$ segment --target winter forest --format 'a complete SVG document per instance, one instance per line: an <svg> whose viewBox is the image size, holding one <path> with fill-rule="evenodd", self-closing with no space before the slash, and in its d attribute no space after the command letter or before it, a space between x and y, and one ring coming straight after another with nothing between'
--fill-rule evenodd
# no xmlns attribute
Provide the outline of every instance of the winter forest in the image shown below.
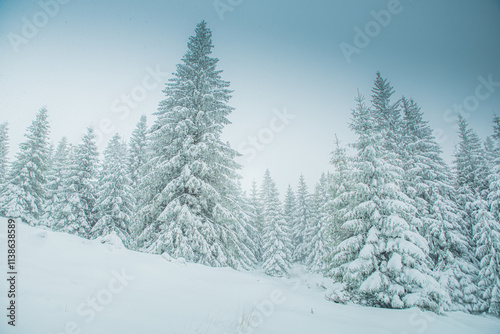
<svg viewBox="0 0 500 334"><path fill-rule="evenodd" d="M0 124L0 215L89 239L111 235L120 239L126 248L213 267L230 267L244 272L259 267L269 276L288 277L292 265L300 264L332 281L334 286L325 292L325 298L334 303L353 303L373 307L399 309L415 307L440 314L451 311L500 315L500 116L492 115L493 135L482 140L461 116L457 120L460 141L455 150L453 166L449 166L442 157L442 151L417 101L397 95L388 78L376 72L371 92L354 93L349 127L357 139L345 146L338 139L331 153L331 171L322 175L315 185L306 184L304 176L298 174L285 194L279 194L272 175L281 171L268 171L248 189L242 189L236 157L240 154L220 138L224 128L231 125L227 117L233 112L230 101L233 92L218 65L218 59L212 57L212 32L204 21L196 26L195 33L189 40L186 52L163 90L164 98L151 118L142 116L130 139L117 134L110 140L102 156L98 152L94 130L90 126L78 145L73 145L64 137L55 145L49 142L50 110L40 109L29 127L13 161L8 160L9 140L7 123Z"/></svg>

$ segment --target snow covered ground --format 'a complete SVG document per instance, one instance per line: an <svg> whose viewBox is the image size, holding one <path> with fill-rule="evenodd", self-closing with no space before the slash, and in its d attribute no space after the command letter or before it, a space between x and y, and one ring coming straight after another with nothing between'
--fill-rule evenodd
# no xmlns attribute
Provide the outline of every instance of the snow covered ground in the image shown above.
<svg viewBox="0 0 500 334"><path fill-rule="evenodd" d="M7 279L0 280L2 319L0 325L0 333L47 334L71 333L90 334L163 333L288 333L383 334L444 333L500 333L500 319L489 316L476 316L460 313L452 313L445 317L416 309L392 310L369 308L352 305L338 305L324 299L324 289L330 284L329 280L307 273L300 267L295 268L292 279L271 278L258 271L240 272L227 268L213 268L166 259L160 256L129 251L110 240L89 240L19 224L17 229L18 275L18 289L16 327L7 325ZM5 276L7 271L7 220L0 217L0 267Z"/></svg>

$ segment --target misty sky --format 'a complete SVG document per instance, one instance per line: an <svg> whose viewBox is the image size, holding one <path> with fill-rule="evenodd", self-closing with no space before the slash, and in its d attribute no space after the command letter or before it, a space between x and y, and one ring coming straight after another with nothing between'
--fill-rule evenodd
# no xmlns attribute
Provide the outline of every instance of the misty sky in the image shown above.
<svg viewBox="0 0 500 334"><path fill-rule="evenodd" d="M500 0L467 1L459 0L343 1L321 0L313 1L217 0L218 11L212 0L122 1L74 0L44 0L40 1L0 0L0 122L9 121L11 158L39 107L47 106L51 127L51 140L56 144L63 135L76 144L87 126L92 124L98 132L101 152L115 131L128 138L142 114L148 115L148 124L152 124L158 103L163 97L162 89L186 50L186 44L197 23L205 19L213 32L214 56L218 57L223 79L230 81L234 93L230 104L236 108L224 133L224 138L244 154L238 161L242 164L243 185L248 188L253 178L260 181L266 168L270 169L282 193L289 182L295 187L299 174L304 173L311 189L322 172L330 168L328 163L335 133L345 145L355 139L347 127L357 89L369 99L376 70L389 79L396 90L394 100L403 95L414 98L421 106L443 147L447 161L451 162L456 138L454 120L458 110L452 107L461 105L469 122L482 138L492 133L491 120L494 109L500 114ZM345 49L352 50L347 58Z"/></svg>

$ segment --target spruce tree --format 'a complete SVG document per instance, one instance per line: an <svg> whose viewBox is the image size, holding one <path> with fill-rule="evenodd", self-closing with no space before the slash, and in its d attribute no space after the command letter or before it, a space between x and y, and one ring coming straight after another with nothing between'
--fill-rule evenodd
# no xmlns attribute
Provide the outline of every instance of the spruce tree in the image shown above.
<svg viewBox="0 0 500 334"><path fill-rule="evenodd" d="M46 193L46 181L49 159L49 145L48 141L49 129L47 110L43 107L37 114L35 119L29 127L25 135L26 141L20 144L19 151L10 171L8 178L8 182L0 198L0 206L5 215L12 217L18 217L33 225L38 223L38 219L42 216Z"/></svg>
<svg viewBox="0 0 500 334"><path fill-rule="evenodd" d="M50 170L47 179L47 199L44 211L44 225L49 226L53 226L54 218L57 214L57 209L64 191L64 184L67 182L65 172L69 163L69 154L71 149L71 145L67 141L66 137L63 137L60 142L59 142L53 157Z"/></svg>
<svg viewBox="0 0 500 334"><path fill-rule="evenodd" d="M129 147L129 171L132 189L136 192L139 190L139 180L141 176L141 171L142 171L147 160L147 126L146 121L147 119L145 115L142 115L137 125L132 134Z"/></svg>
<svg viewBox="0 0 500 334"><path fill-rule="evenodd" d="M239 237L239 240L246 246L241 248L245 253L245 257L249 260L243 263L242 267L246 269L253 268L258 262L256 255L258 252L257 247L257 241L260 237L260 233L257 227L256 218L257 220L255 208L252 204L251 200L247 197L246 193L242 190L240 182L238 182L235 196L236 202L236 213L237 211L240 224L231 224L230 226Z"/></svg>
<svg viewBox="0 0 500 334"><path fill-rule="evenodd" d="M490 174L488 178L489 188L488 200L490 207L490 211L495 221L500 222L500 117L495 116L493 121L494 125L494 133L495 133L492 137L492 147L491 151L489 155L492 155L492 159L490 169Z"/></svg>
<svg viewBox="0 0 500 334"><path fill-rule="evenodd" d="M427 241L416 231L419 223L414 217L416 211L410 199L401 191L402 177L402 170L394 164L394 153L386 150L381 144L381 138L374 128L375 123L373 115L364 103L362 96L357 96L357 107L353 112L353 119L351 127L359 137L354 146L357 151L357 155L352 164L352 170L348 176L353 182L352 188L342 195L346 200L347 206L341 210L346 220L341 229L348 237L335 248L332 273L338 283L334 290L327 295L329 299L339 302L344 302L348 299L358 303L377 307L398 308L417 307L437 312L441 311L441 302L445 295L431 275Z"/></svg>
<svg viewBox="0 0 500 334"><path fill-rule="evenodd" d="M257 234L255 237L255 252L254 252L257 262L262 262L262 250L263 218L263 206L257 186L257 182L255 180L252 182L252 186L250 194L249 202L252 213L253 225L255 229Z"/></svg>
<svg viewBox="0 0 500 334"><path fill-rule="evenodd" d="M481 277L481 272L484 272L484 253L479 251L485 239L481 235L484 226L494 226L490 224L491 216L487 201L489 190L489 171L484 149L478 136L468 125L466 121L463 117L459 116L458 121L458 133L460 141L456 148L455 157L455 163L457 198L457 203L463 213L462 217L465 223L466 236L470 239L473 246L475 257L478 263L479 269L478 296L480 299L476 304L474 311L487 311L489 307L488 290L481 281L485 282Z"/></svg>
<svg viewBox="0 0 500 334"><path fill-rule="evenodd" d="M291 265L291 242L289 236L289 231L287 223L284 219L278 192L276 185L266 170L266 176L263 184L264 204L264 220L263 243L263 268L266 274L279 277L288 277Z"/></svg>
<svg viewBox="0 0 500 334"><path fill-rule="evenodd" d="M489 160L489 166L490 174L488 178L489 187L486 202L476 196L476 201L470 205L475 218L473 222L474 240L476 247L476 256L479 261L479 284L482 294L483 302L480 307L481 311L486 311L500 316L500 209L500 118L495 115L493 122L494 135L491 138L490 143L485 145L485 153L487 154L485 158Z"/></svg>
<svg viewBox="0 0 500 334"><path fill-rule="evenodd" d="M471 242L467 237L466 225L454 200L455 194L449 169L441 156L442 152L432 133L432 129L423 118L423 114L420 108L413 100L403 97L400 102L403 113L403 139L401 147L404 175L403 189L405 193L415 204L417 217L422 223L419 232L428 240L430 251L430 256L433 261L433 267L434 275L448 292L451 298L444 308L453 310L473 311L477 302L477 287L474 280L477 271L474 260Z"/></svg>
<svg viewBox="0 0 500 334"><path fill-rule="evenodd" d="M64 185L60 200L57 207L55 219L54 229L65 232L78 235L89 239L91 230L97 220L95 208L97 179L98 157L97 147L95 141L95 133L92 127L89 127L82 139L82 142L71 151L68 166L63 172L66 181Z"/></svg>
<svg viewBox="0 0 500 334"><path fill-rule="evenodd" d="M455 158L455 167L457 175L457 185L459 188L464 187L485 199L489 188L489 182L488 180L489 172L486 159L484 149L478 136L468 125L465 119L461 116L459 116L458 123L459 130L458 132L460 141L456 149Z"/></svg>
<svg viewBox="0 0 500 334"><path fill-rule="evenodd" d="M114 234L120 238L126 248L130 248L133 243L130 233L130 228L134 203L133 190L131 186L132 182L129 176L128 163L127 147L118 134L115 134L109 143L104 153L104 160L102 169L98 184L97 197L95 204L95 211L98 218L97 222L93 227L90 234L92 238L103 237L110 234Z"/></svg>
<svg viewBox="0 0 500 334"><path fill-rule="evenodd" d="M340 143L336 135L335 138L335 149L331 154L331 158L330 162L334 168L330 175L330 180L328 190L328 201L325 208L327 212L327 216L326 219L328 227L329 240L332 244L330 246L334 246L341 242L345 239L341 232L341 227L345 221L344 217L339 214L341 209L347 204L342 202L342 194L346 192L349 188L351 180L347 178L350 168L351 157L347 156L346 149L340 146Z"/></svg>
<svg viewBox="0 0 500 334"><path fill-rule="evenodd" d="M291 186L289 185L287 189L287 191L285 197L283 210L284 218L290 230L293 226L296 215L296 207L297 207L295 195Z"/></svg>
<svg viewBox="0 0 500 334"><path fill-rule="evenodd" d="M325 272L327 266L324 258L327 256L329 242L328 237L328 232L329 228L327 218L327 206L329 202L329 176L323 173L316 187L311 200L311 207L312 217L310 227L308 233L311 241L308 254L306 258L306 263L311 271L321 273Z"/></svg>
<svg viewBox="0 0 500 334"><path fill-rule="evenodd" d="M211 38L212 34L204 21L196 25L195 36L190 37L187 51L172 78L163 90L167 98L161 102L150 135L152 156L146 167L148 174L144 176L144 187L149 193L145 206L140 209L139 217L144 223L144 230L139 239L141 248L152 253L166 253L175 258L182 257L189 261L214 266L227 266L236 267L245 266L252 261L246 256L245 246L238 237L231 225L241 224L234 197L238 177L237 171L240 167L233 159L239 154L220 138L223 127L230 123L227 117L234 109L227 104L230 98L229 83L220 78L221 71L216 69L218 59L210 57L213 46Z"/></svg>
<svg viewBox="0 0 500 334"><path fill-rule="evenodd" d="M291 233L293 242L293 260L298 263L304 263L310 244L309 236L306 232L309 230L311 217L310 202L310 198L304 176L300 175L297 193L297 204L296 215Z"/></svg>
<svg viewBox="0 0 500 334"><path fill-rule="evenodd" d="M479 288L481 293L482 301L477 310L491 313L496 315L500 315L500 222L494 219L493 215L488 211L488 202L484 200L480 197L476 197L475 201L471 203L474 222L474 240L476 247L476 256L479 261Z"/></svg>
<svg viewBox="0 0 500 334"><path fill-rule="evenodd" d="M337 136L335 136L335 148L332 152L330 162L334 169L331 174L329 185L327 190L328 194L328 201L325 206L326 215L325 219L326 231L326 247L327 249L324 260L325 264L324 274L331 277L335 266L332 266L335 255L335 247L350 236L347 234L343 233L342 226L347 220L342 214L342 210L347 205L344 193L350 189L352 180L348 178L350 167L351 157L347 156L346 149L341 146Z"/></svg>
<svg viewBox="0 0 500 334"><path fill-rule="evenodd" d="M402 123L400 111L398 107L398 102L394 103L391 102L391 97L394 93L394 90L387 79L383 78L379 72L377 72L376 77L372 91L373 120L374 122L374 131L379 134L385 148L389 151L399 153L402 133L401 132L401 127Z"/></svg>

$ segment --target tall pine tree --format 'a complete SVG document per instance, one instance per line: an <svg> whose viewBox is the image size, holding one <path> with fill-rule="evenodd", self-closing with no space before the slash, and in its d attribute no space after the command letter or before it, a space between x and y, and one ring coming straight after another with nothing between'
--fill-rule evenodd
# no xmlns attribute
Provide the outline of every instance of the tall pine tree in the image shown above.
<svg viewBox="0 0 500 334"><path fill-rule="evenodd" d="M44 211L45 211L44 215L45 225L50 226L54 223L54 218L57 214L58 206L61 200L61 196L64 192L64 186L67 181L65 173L68 167L67 167L70 162L69 158L70 158L71 145L67 141L66 137L63 137L60 142L59 142L52 160L51 168L48 174L47 191L47 199Z"/></svg>
<svg viewBox="0 0 500 334"><path fill-rule="evenodd" d="M151 150L154 154L147 165L149 172L144 178L145 188L149 190L150 199L140 212L145 228L139 239L140 246L149 252L158 253L166 252L175 258L182 257L190 261L215 266L247 267L252 261L246 255L245 246L235 233L232 224L241 224L234 197L238 176L236 171L241 167L233 160L239 154L220 138L223 127L231 122L226 118L234 109L227 104L230 98L229 83L220 78L221 71L216 69L218 59L210 57L213 48L211 34L204 21L196 26L195 36L190 37L187 52L164 90L166 99L161 102L157 114L157 118L151 130Z"/></svg>
<svg viewBox="0 0 500 334"><path fill-rule="evenodd" d="M133 190L131 186L132 182L129 177L127 147L118 134L115 134L109 143L104 153L104 159L102 171L99 179L95 206L95 210L98 220L91 230L91 237L94 238L111 234L118 236L126 247L130 248L133 243L130 233L130 229L134 204Z"/></svg>
<svg viewBox="0 0 500 334"><path fill-rule="evenodd" d="M312 219L308 233L311 241L308 254L306 258L306 263L311 271L322 273L326 270L327 266L325 262L325 258L328 252L329 238L328 232L329 228L327 218L327 206L329 202L329 176L323 173L321 176L319 181L312 196L311 205Z"/></svg>
<svg viewBox="0 0 500 334"><path fill-rule="evenodd" d="M97 180L98 154L95 138L95 133L92 127L89 127L82 139L82 142L71 151L69 164L64 172L66 181L64 185L60 200L57 207L54 228L57 230L66 232L88 238L91 230L97 220L95 208Z"/></svg>
<svg viewBox="0 0 500 334"><path fill-rule="evenodd" d="M296 214L296 207L297 207L295 195L291 186L289 185L286 192L285 197L283 210L284 218L290 230L293 226L295 220Z"/></svg>
<svg viewBox="0 0 500 334"><path fill-rule="evenodd" d="M300 263L305 263L305 260L308 254L308 250L310 245L310 236L307 232L309 231L311 217L310 198L304 176L300 175L296 198L297 202L296 215L291 231L293 252L293 261Z"/></svg>
<svg viewBox="0 0 500 334"><path fill-rule="evenodd" d="M262 201L260 195L257 185L257 183L255 180L252 182L252 186L250 194L249 202L252 213L253 225L255 229L257 234L255 237L255 252L254 252L257 262L261 262L262 258L262 248L263 220L264 214Z"/></svg>
<svg viewBox="0 0 500 334"><path fill-rule="evenodd" d="M479 283L478 283L483 301L480 305L479 310L489 312L500 316L500 155L498 154L500 150L500 119L496 115L493 120L494 132L490 142L485 145L484 158L488 163L487 169L490 173L488 180L489 188L483 191L482 196L477 194L466 203L468 210L471 215L473 236L476 249L476 256L479 263ZM458 152L457 161L463 162L459 166L457 163L457 174L460 167L464 168L464 162L469 161L475 161L475 159L464 159L465 153L472 150L477 145L467 145L463 140L474 138L473 134L469 129L469 135L460 134L462 141ZM478 150L476 153L467 155L472 157L482 154ZM485 167L475 167L483 171ZM478 163L474 163L473 166L482 166ZM462 132L468 133L462 127ZM483 199L487 193L486 200ZM468 192L473 193L474 189ZM475 143L475 138L471 140ZM462 189L466 186L462 184ZM476 185L472 182L471 186Z"/></svg>
<svg viewBox="0 0 500 334"><path fill-rule="evenodd" d="M389 81L381 76L380 72L376 72L376 77L372 91L373 120L374 122L374 131L379 134L385 148L389 151L399 153L399 149L402 135L401 130L402 123L400 110L398 108L398 102L394 103L391 102L391 97L394 93L393 87L390 85Z"/></svg>
<svg viewBox="0 0 500 334"><path fill-rule="evenodd" d="M348 237L336 247L333 259L333 275L338 283L335 289L327 297L338 302L343 302L349 299L357 303L380 307L394 308L417 307L438 312L444 295L438 284L431 276L427 242L417 231L418 221L414 219L415 210L410 199L401 191L402 177L402 170L393 164L394 153L386 150L381 144L381 139L374 128L374 117L363 101L363 97L357 96L357 107L353 112L353 120L351 127L359 137L355 145L357 156L353 162L353 169L349 176L353 183L352 188L343 194L348 205L340 211L346 220L342 227Z"/></svg>
<svg viewBox="0 0 500 334"><path fill-rule="evenodd" d="M441 156L441 150L432 133L432 129L423 118L423 114L420 108L413 100L403 97L400 102L403 113L403 139L401 147L404 175L403 189L406 195L414 201L417 210L416 214L422 225L419 229L420 233L427 239L430 249L430 256L433 261L433 267L434 275L448 292L451 298L445 307L454 310L473 311L477 302L477 287L473 279L477 273L470 240L467 237L466 227L459 210L454 200L455 195L451 175L448 167Z"/></svg>
<svg viewBox="0 0 500 334"><path fill-rule="evenodd" d="M147 160L147 125L146 123L147 119L145 115L142 115L136 127L132 133L132 135L129 146L129 171L130 175L131 185L135 192L138 192L139 182L140 177L142 173L141 173Z"/></svg>
<svg viewBox="0 0 500 334"><path fill-rule="evenodd" d="M263 243L263 268L266 274L279 277L288 277L291 265L291 244L289 230L287 223L284 218L277 188L268 171L267 170L263 186L264 202L264 220Z"/></svg>
<svg viewBox="0 0 500 334"><path fill-rule="evenodd" d="M46 196L46 182L49 159L49 145L48 141L49 129L47 110L43 107L37 114L35 119L29 127L25 135L26 141L20 144L19 151L10 171L8 178L8 182L0 198L0 207L4 214L10 217L18 217L31 224L37 224L38 219L43 215L43 208Z"/></svg>

